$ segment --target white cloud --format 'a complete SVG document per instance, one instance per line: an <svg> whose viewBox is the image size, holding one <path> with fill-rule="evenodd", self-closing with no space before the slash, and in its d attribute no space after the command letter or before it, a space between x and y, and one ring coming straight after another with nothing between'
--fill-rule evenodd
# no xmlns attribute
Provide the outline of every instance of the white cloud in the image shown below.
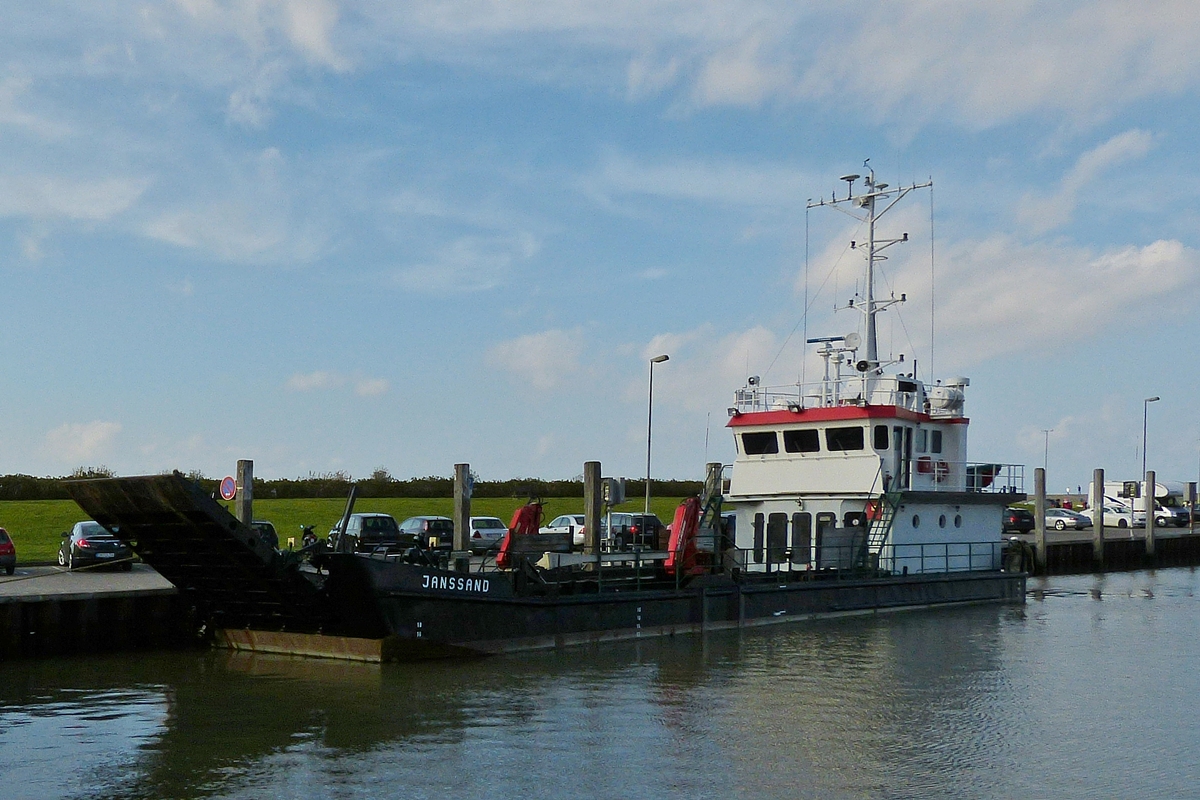
<svg viewBox="0 0 1200 800"><path fill-rule="evenodd" d="M534 388L545 391L560 387L579 370L579 359L583 349L582 332L578 329L570 331L553 329L497 343L488 350L487 360L490 364L532 384Z"/></svg>
<svg viewBox="0 0 1200 800"><path fill-rule="evenodd" d="M477 292L493 288L504 283L513 264L531 258L541 248L537 239L527 232L509 236L482 237L478 236L462 237L446 246L430 261L396 270L393 277L399 286L412 291L435 293Z"/></svg>
<svg viewBox="0 0 1200 800"><path fill-rule="evenodd" d="M779 343L775 334L761 326L720 335L710 324L689 331L660 334L652 339L642 351L645 359L664 353L670 354L670 361L655 366L655 384L656 406L659 395L666 401L692 411L708 410L728 405L733 389L744 385L747 377L755 371L764 371L777 352ZM628 386L626 398L631 401L645 396L646 388L644 376Z"/></svg>
<svg viewBox="0 0 1200 800"><path fill-rule="evenodd" d="M381 396L387 392L389 388L389 381L379 378L365 378L355 381L355 393L364 397L376 397Z"/></svg>
<svg viewBox="0 0 1200 800"><path fill-rule="evenodd" d="M125 211L134 204L149 186L150 181L142 179L116 178L85 180L47 175L28 175L0 175L0 216L18 216L36 218L61 218L92 221L107 220Z"/></svg>
<svg viewBox="0 0 1200 800"><path fill-rule="evenodd" d="M9 126L24 130L42 139L61 139L70 133L69 127L26 110L20 106L18 99L27 92L32 83L28 77L11 76L0 82L0 126Z"/></svg>
<svg viewBox="0 0 1200 800"><path fill-rule="evenodd" d="M730 105L755 107L788 82L786 72L778 65L773 65L761 56L762 36L755 35L709 58L700 71L694 90L694 98L702 105Z"/></svg>
<svg viewBox="0 0 1200 800"><path fill-rule="evenodd" d="M1069 222L1078 203L1080 193L1109 169L1121 163L1144 157L1154 144L1154 137L1148 132L1135 129L1118 135L1081 155L1072 168L1061 180L1058 190L1048 197L1026 196L1017 210L1018 218L1035 233L1044 233Z"/></svg>
<svg viewBox="0 0 1200 800"><path fill-rule="evenodd" d="M610 154L583 182L585 191L599 198L623 195L641 195L698 202L777 208L794 206L808 195L802 194L813 185L809 176L783 164L755 164L711 159L687 161L675 160L657 163L649 163L618 154Z"/></svg>
<svg viewBox="0 0 1200 800"><path fill-rule="evenodd" d="M1098 252L1086 247L1063 244L1026 243L999 234L985 239L939 244L936 304L938 368L967 366L995 356L1021 352L1056 352L1105 327L1126 323L1130 315L1142 315L1152 306L1164 314L1200 288L1200 253L1176 240L1160 240L1145 246L1114 247ZM904 287L912 299L929 296L929 265L912 258L897 274L896 283ZM924 323L907 327L922 351L929 346Z"/></svg>
<svg viewBox="0 0 1200 800"><path fill-rule="evenodd" d="M45 438L45 447L52 456L73 464L102 455L106 451L122 428L118 422L94 421L87 423L66 423L49 431Z"/></svg>
<svg viewBox="0 0 1200 800"><path fill-rule="evenodd" d="M309 373L296 373L289 377L286 383L287 388L294 391L304 392L334 388L344 384L344 378L336 373L324 371L316 371Z"/></svg>
<svg viewBox="0 0 1200 800"><path fill-rule="evenodd" d="M208 252L225 261L258 263L305 262L317 257L326 247L325 236L319 225L291 219L283 200L269 193L249 191L248 196L165 211L156 215L144 224L142 232L147 237L181 247Z"/></svg>
<svg viewBox="0 0 1200 800"><path fill-rule="evenodd" d="M308 373L296 373L290 376L285 384L287 389L297 392L310 392L337 389L348 385L352 387L355 394L361 397L377 397L387 393L391 385L386 379L361 376L349 376L333 371L318 370Z"/></svg>

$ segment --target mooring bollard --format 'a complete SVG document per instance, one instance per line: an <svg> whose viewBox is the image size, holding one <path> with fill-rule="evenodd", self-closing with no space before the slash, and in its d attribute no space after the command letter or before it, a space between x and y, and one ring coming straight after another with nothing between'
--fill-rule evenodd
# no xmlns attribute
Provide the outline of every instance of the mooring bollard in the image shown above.
<svg viewBox="0 0 1200 800"><path fill-rule="evenodd" d="M1103 509L1104 505L1104 469L1094 469L1091 497L1091 504L1093 511L1093 561L1097 567L1102 567L1104 560L1104 529L1103 525L1104 517Z"/></svg>

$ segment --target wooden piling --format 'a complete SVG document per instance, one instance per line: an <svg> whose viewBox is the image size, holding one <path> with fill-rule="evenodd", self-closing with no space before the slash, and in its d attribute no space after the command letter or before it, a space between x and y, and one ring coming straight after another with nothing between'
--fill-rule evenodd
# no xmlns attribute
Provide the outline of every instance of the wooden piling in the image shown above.
<svg viewBox="0 0 1200 800"><path fill-rule="evenodd" d="M461 463L454 466L454 473L453 522L454 526L453 543L453 550L456 558L469 557L471 504L472 489L469 464Z"/></svg>
<svg viewBox="0 0 1200 800"><path fill-rule="evenodd" d="M585 519L584 552L599 556L599 535L603 504L601 472L601 462L595 461L584 462L584 515Z"/></svg>
<svg viewBox="0 0 1200 800"><path fill-rule="evenodd" d="M236 485L235 517L244 524L249 525L253 520L253 460L237 460Z"/></svg>
<svg viewBox="0 0 1200 800"><path fill-rule="evenodd" d="M1091 497L1091 506L1093 510L1093 561L1097 568L1102 568L1104 560L1104 473L1104 469L1094 469Z"/></svg>
<svg viewBox="0 0 1200 800"><path fill-rule="evenodd" d="M1045 574L1047 565L1046 548L1046 482L1045 468L1035 468L1034 475L1035 510L1034 508L1035 522L1034 534L1035 538L1036 560L1038 574Z"/></svg>
<svg viewBox="0 0 1200 800"><path fill-rule="evenodd" d="M1145 489L1143 493L1143 504L1146 514L1145 552L1148 558L1153 558L1155 554L1155 506L1156 472L1149 469L1145 474Z"/></svg>

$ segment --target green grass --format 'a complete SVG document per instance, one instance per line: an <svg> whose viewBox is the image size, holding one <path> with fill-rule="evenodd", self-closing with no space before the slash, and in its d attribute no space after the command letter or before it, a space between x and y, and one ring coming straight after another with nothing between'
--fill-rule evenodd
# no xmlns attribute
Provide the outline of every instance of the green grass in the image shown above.
<svg viewBox="0 0 1200 800"><path fill-rule="evenodd" d="M71 500L45 501L0 501L0 527L7 529L17 546L19 563L54 561L64 531L68 531L74 523L86 519L86 514ZM317 534L323 537L341 517L345 507L345 498L317 498L313 499L257 500L254 504L254 518L269 520L274 524L284 547L290 537L300 538L300 525L313 525ZM453 498L363 498L356 502L355 511L389 513L399 521L411 516L422 515L452 516ZM472 501L472 514L476 516L498 516L507 524L522 501L512 498L479 498ZM544 520L548 521L562 513L583 513L583 498L547 498L544 503ZM651 498L651 510L669 525L681 498ZM629 512L642 510L644 500L636 499L619 506L615 510Z"/></svg>

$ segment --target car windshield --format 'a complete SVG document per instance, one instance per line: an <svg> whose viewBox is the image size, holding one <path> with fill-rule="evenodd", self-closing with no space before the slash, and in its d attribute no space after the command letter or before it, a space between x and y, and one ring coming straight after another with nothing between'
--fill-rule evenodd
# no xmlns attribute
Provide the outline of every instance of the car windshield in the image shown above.
<svg viewBox="0 0 1200 800"><path fill-rule="evenodd" d="M92 522L81 525L79 529L79 535L82 537L92 538L101 537L112 537L111 533L98 523Z"/></svg>
<svg viewBox="0 0 1200 800"><path fill-rule="evenodd" d="M574 515L572 518L576 524L581 525L585 524L585 515Z"/></svg>
<svg viewBox="0 0 1200 800"><path fill-rule="evenodd" d="M426 530L432 532L453 532L453 521L448 519L433 519L428 520Z"/></svg>
<svg viewBox="0 0 1200 800"><path fill-rule="evenodd" d="M4 544L9 543L10 539L8 534L6 530L0 528L0 544Z"/></svg>
<svg viewBox="0 0 1200 800"><path fill-rule="evenodd" d="M506 529L505 524L498 518L477 518L475 522L475 527L479 529Z"/></svg>

